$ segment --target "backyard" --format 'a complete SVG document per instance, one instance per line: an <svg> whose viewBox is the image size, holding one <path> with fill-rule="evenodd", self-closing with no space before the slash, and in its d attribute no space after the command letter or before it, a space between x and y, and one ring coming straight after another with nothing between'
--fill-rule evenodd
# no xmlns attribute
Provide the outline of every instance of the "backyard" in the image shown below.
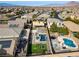
<svg viewBox="0 0 79 59"><path fill-rule="evenodd" d="M58 26L54 23L51 25L50 32L57 32L63 35L68 35L69 32L67 28L65 27L56 27Z"/></svg>
<svg viewBox="0 0 79 59"><path fill-rule="evenodd" d="M32 54L45 54L47 50L47 45L45 44L32 44Z"/></svg>

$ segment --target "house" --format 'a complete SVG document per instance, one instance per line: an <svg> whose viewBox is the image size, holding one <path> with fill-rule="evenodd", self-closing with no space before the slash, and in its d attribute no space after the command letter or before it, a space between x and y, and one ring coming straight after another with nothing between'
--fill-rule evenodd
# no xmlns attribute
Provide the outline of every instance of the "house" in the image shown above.
<svg viewBox="0 0 79 59"><path fill-rule="evenodd" d="M42 14L37 17L38 18L45 18L46 19L50 17L50 15L46 14Z"/></svg>
<svg viewBox="0 0 79 59"><path fill-rule="evenodd" d="M17 48L18 40L19 40L19 36L21 32L22 29L18 28L13 28L15 29L11 28L0 28L0 43L1 49L5 50L3 52L5 51L5 54L8 56L14 56L16 48ZM5 55L4 54L4 56L5 56Z"/></svg>
<svg viewBox="0 0 79 59"><path fill-rule="evenodd" d="M56 23L58 27L63 27L63 22L58 19L54 18L48 18L47 21L48 28L50 28L50 27L53 23L54 21Z"/></svg>
<svg viewBox="0 0 79 59"><path fill-rule="evenodd" d="M4 15L0 15L0 28L8 27L8 22L9 18Z"/></svg>
<svg viewBox="0 0 79 59"><path fill-rule="evenodd" d="M32 18L32 14L28 13L30 14L26 14L20 17L23 19L25 19Z"/></svg>
<svg viewBox="0 0 79 59"><path fill-rule="evenodd" d="M9 28L10 27L18 27L23 28L24 27L24 23L28 22L27 21L26 19L16 18L16 20L12 20L8 21Z"/></svg>
<svg viewBox="0 0 79 59"><path fill-rule="evenodd" d="M42 21L33 21L33 27L38 26L44 26L44 22Z"/></svg>
<svg viewBox="0 0 79 59"><path fill-rule="evenodd" d="M65 21L63 22L64 24L70 31L75 32L79 32L79 25L78 25L73 22L69 21Z"/></svg>

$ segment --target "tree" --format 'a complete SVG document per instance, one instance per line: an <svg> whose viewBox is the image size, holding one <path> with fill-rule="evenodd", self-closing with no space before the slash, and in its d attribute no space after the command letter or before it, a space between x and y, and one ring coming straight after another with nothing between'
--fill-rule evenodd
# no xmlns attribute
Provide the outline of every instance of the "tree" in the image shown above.
<svg viewBox="0 0 79 59"><path fill-rule="evenodd" d="M30 13L29 9L28 11L27 9L27 13Z"/></svg>
<svg viewBox="0 0 79 59"><path fill-rule="evenodd" d="M36 11L34 10L36 9L32 9L32 12Z"/></svg>
<svg viewBox="0 0 79 59"><path fill-rule="evenodd" d="M0 10L1 10L5 9L1 7Z"/></svg>
<svg viewBox="0 0 79 59"><path fill-rule="evenodd" d="M53 32L57 32L57 26L54 22L51 26L50 31Z"/></svg>
<svg viewBox="0 0 79 59"><path fill-rule="evenodd" d="M79 39L79 32L75 33L77 34L74 34L75 37Z"/></svg>
<svg viewBox="0 0 79 59"><path fill-rule="evenodd" d="M14 15L7 14L5 15L9 18L10 17L16 16L13 14Z"/></svg>
<svg viewBox="0 0 79 59"><path fill-rule="evenodd" d="M8 13L12 12L12 10L8 10Z"/></svg>
<svg viewBox="0 0 79 59"><path fill-rule="evenodd" d="M50 28L50 31L53 32L57 32L61 34L66 35L69 33L68 29L65 27L56 27L58 26L54 23L53 23Z"/></svg>
<svg viewBox="0 0 79 59"><path fill-rule="evenodd" d="M52 8L51 10L53 11L55 9Z"/></svg>
<svg viewBox="0 0 79 59"><path fill-rule="evenodd" d="M17 10L16 15L20 15L26 13L23 11L18 11Z"/></svg>
<svg viewBox="0 0 79 59"><path fill-rule="evenodd" d="M56 11L52 11L50 15L51 17L55 17L56 13Z"/></svg>
<svg viewBox="0 0 79 59"><path fill-rule="evenodd" d="M65 35L67 35L69 33L67 28L65 26L65 28L63 27L59 27L58 30L59 33Z"/></svg>
<svg viewBox="0 0 79 59"><path fill-rule="evenodd" d="M32 17L32 18L36 18L37 16L35 13Z"/></svg>

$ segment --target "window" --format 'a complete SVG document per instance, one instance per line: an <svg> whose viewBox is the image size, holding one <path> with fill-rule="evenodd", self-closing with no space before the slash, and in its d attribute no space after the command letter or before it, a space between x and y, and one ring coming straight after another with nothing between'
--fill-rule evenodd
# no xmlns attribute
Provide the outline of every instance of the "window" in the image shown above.
<svg viewBox="0 0 79 59"><path fill-rule="evenodd" d="M12 40L8 40L4 41L0 41L0 45L2 45L2 48L10 48L10 47Z"/></svg>

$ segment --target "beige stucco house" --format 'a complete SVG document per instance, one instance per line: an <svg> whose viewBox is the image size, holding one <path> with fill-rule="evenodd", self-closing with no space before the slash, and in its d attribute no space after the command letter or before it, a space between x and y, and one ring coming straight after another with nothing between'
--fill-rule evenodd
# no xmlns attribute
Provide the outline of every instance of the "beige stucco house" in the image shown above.
<svg viewBox="0 0 79 59"><path fill-rule="evenodd" d="M19 37L21 30L18 28L19 29L15 28L17 29L7 28L0 28L0 44L1 48L0 49L2 49L7 52L5 53L9 56L14 56L15 51L18 43Z"/></svg>

